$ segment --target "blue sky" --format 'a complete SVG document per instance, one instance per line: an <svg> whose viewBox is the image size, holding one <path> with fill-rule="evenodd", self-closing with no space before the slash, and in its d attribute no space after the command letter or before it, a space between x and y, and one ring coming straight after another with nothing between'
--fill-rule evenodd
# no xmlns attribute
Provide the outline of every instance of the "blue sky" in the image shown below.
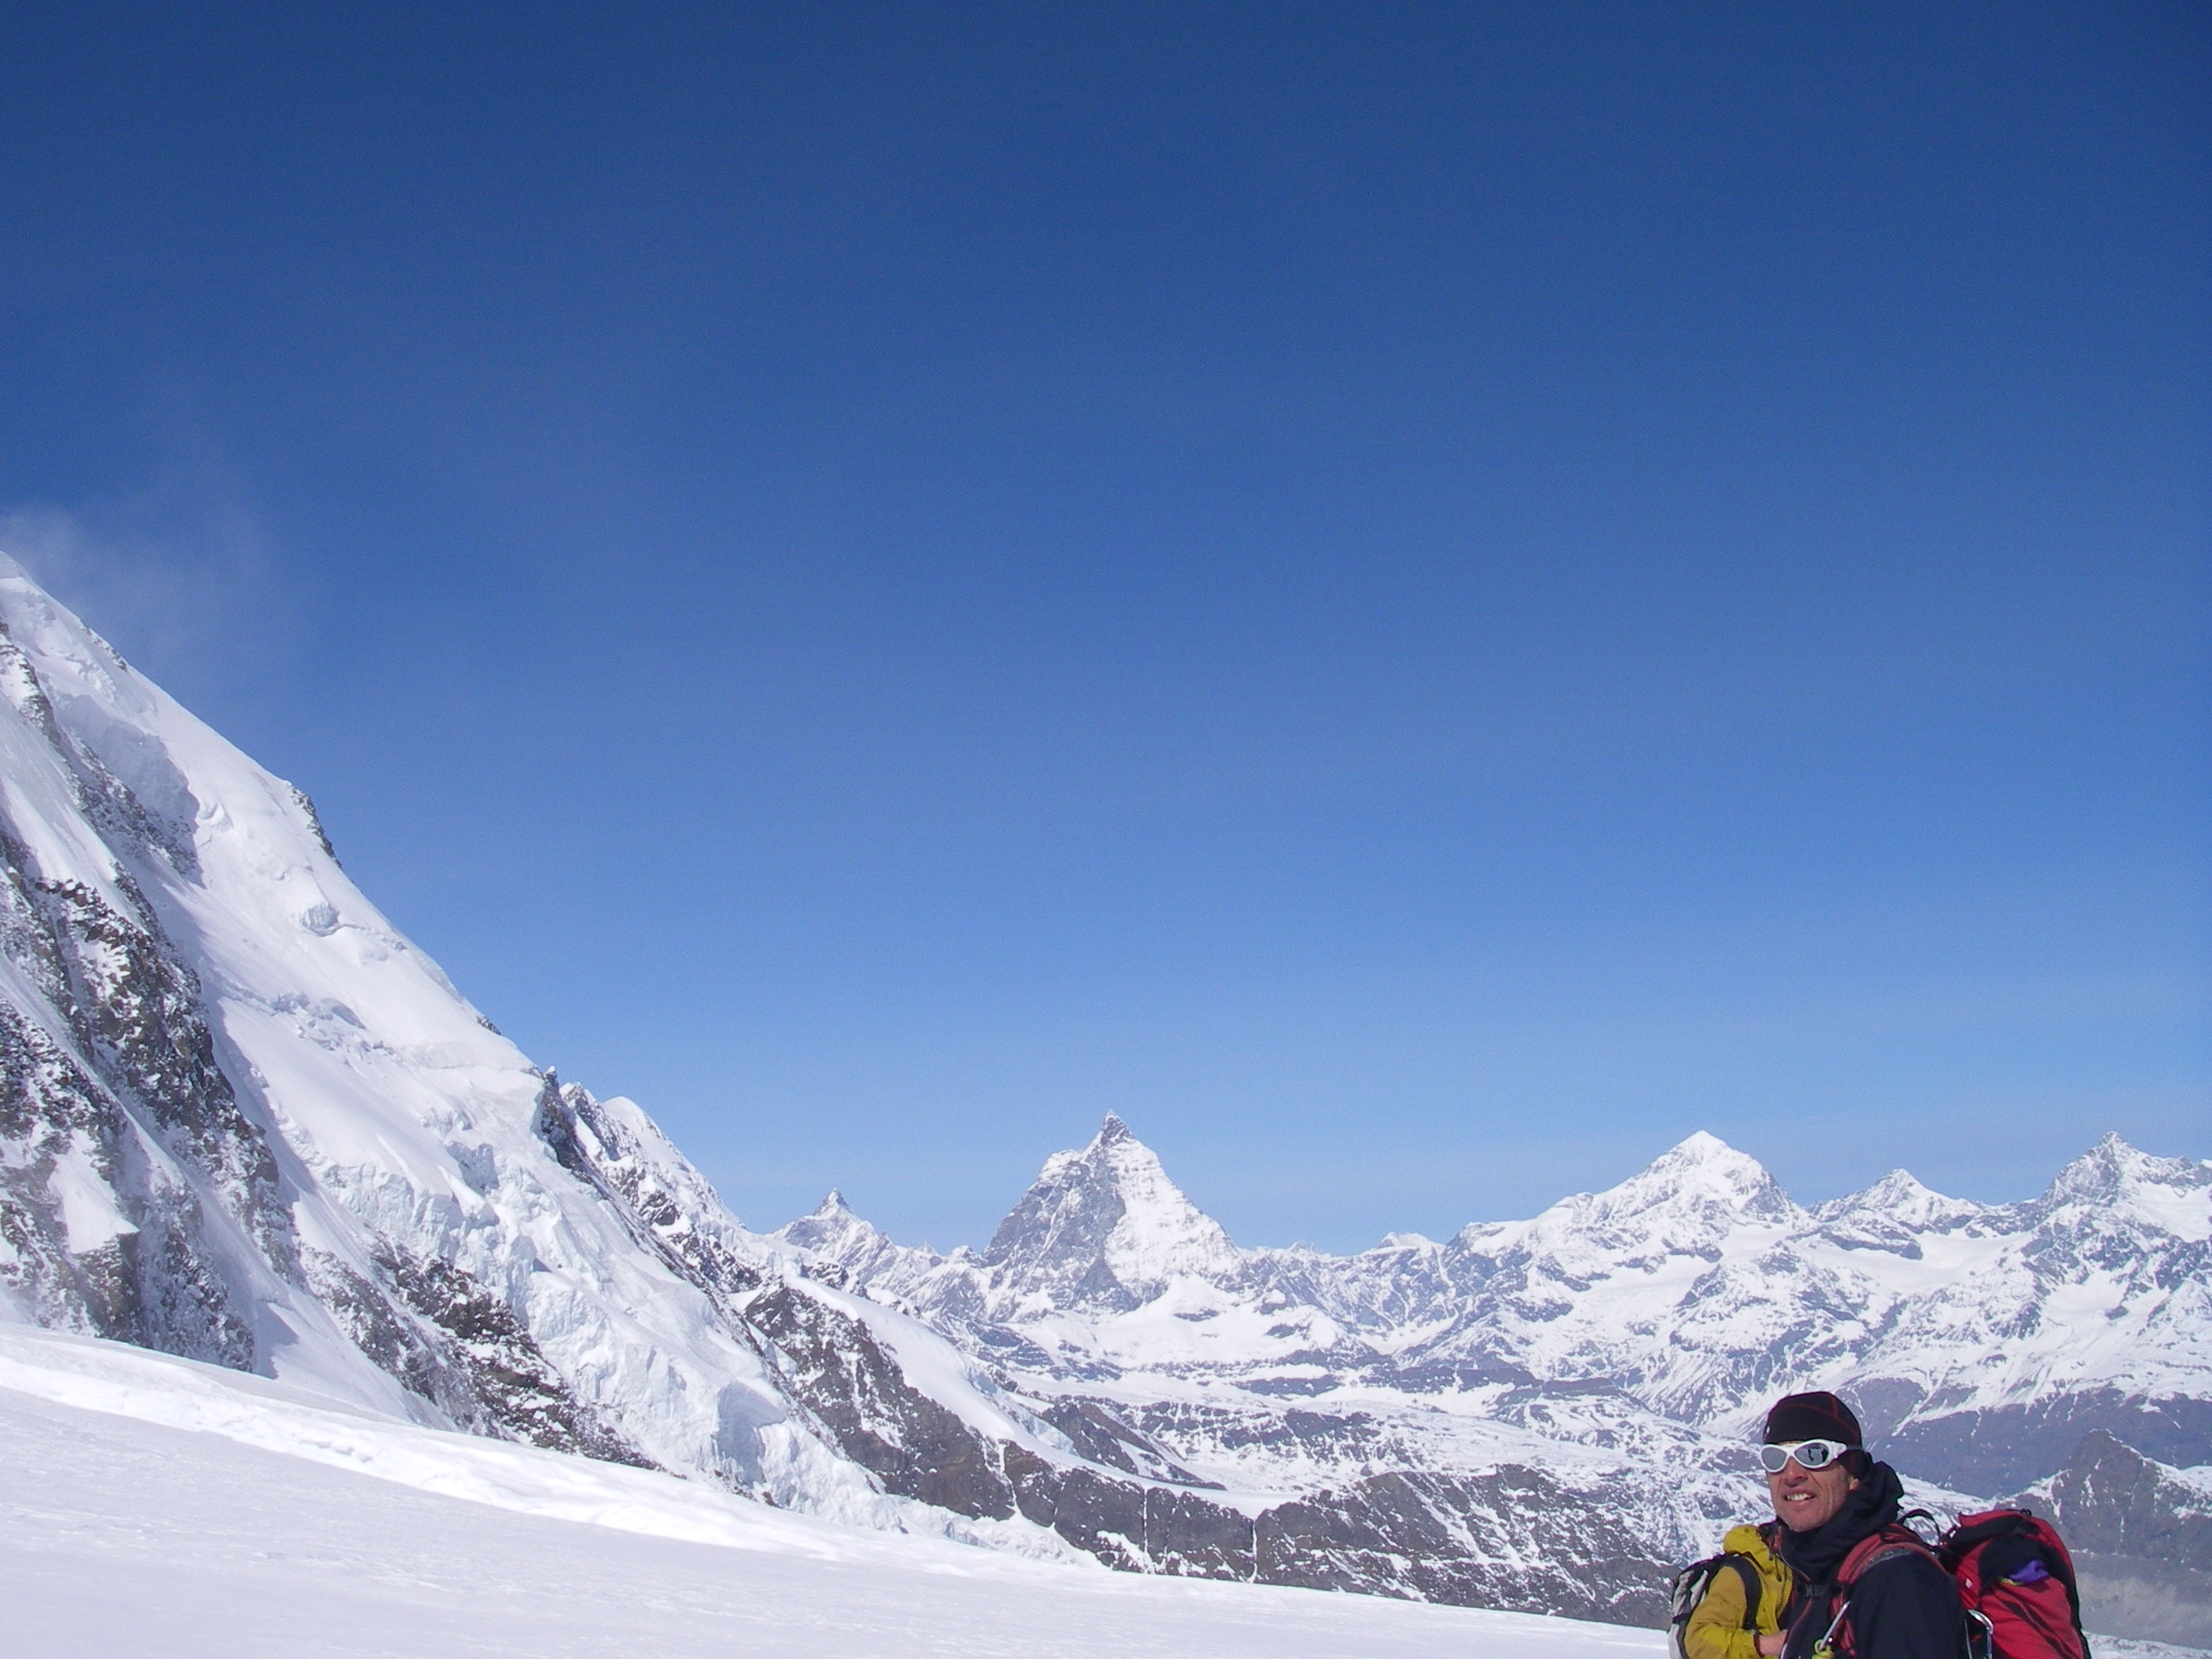
<svg viewBox="0 0 2212 1659"><path fill-rule="evenodd" d="M1390 1228L1438 1232L1613 1182L1700 1127L1757 1154L1802 1198L1845 1192L1899 1164L1964 1195L2021 1197L2108 1128L2158 1152L2212 1157L2212 24L2192 5L170 7L13 7L0 117L0 539L206 718L317 798L349 872L535 1059L653 1110L756 1225L782 1222L832 1184L902 1237L980 1243L1043 1157L1120 1110L1241 1242L1364 1245Z"/></svg>

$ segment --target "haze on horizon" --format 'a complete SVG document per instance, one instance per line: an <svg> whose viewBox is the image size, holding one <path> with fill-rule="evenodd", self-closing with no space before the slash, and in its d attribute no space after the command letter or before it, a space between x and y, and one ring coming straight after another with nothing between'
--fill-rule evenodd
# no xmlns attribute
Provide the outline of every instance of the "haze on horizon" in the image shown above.
<svg viewBox="0 0 2212 1659"><path fill-rule="evenodd" d="M2212 1158L2212 19L2171 4L1794 8L853 5L201 14L97 3L13 13L0 252L0 544L218 730L313 794L354 878L541 1065L645 1105L757 1227L805 1212L830 1186L902 1242L981 1243L1044 1159L1116 1111L1237 1243L1363 1247L1391 1230L1437 1236L1613 1183L1699 1128L1757 1158L1803 1203L1861 1188L1896 1165L1960 1197L2023 1198L2109 1130L2155 1155Z"/></svg>

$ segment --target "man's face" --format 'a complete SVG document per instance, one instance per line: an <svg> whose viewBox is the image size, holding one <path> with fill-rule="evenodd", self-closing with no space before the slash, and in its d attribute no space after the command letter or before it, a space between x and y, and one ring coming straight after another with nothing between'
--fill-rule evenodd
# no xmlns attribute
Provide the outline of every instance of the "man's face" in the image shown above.
<svg viewBox="0 0 2212 1659"><path fill-rule="evenodd" d="M1835 1516L1857 1481L1849 1474L1841 1459L1816 1471L1805 1470L1793 1457L1779 1474L1765 1476L1776 1516L1793 1531L1806 1532L1816 1529Z"/></svg>

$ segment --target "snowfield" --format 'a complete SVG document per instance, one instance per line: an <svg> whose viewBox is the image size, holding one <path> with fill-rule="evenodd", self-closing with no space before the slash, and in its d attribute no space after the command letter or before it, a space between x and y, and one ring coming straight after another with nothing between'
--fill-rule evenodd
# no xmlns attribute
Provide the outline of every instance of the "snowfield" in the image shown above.
<svg viewBox="0 0 2212 1659"><path fill-rule="evenodd" d="M1272 1586L1113 1573L1076 1553L1058 1562L819 1520L666 1476L422 1426L252 1376L92 1339L0 1324L0 1574L9 1586L8 1650L55 1659L617 1659L740 1654L810 1659L1041 1658L1304 1659L1654 1659L1666 1650L1659 1632ZM2201 1659L2195 1650L2099 1638L2099 1659Z"/></svg>
<svg viewBox="0 0 2212 1659"><path fill-rule="evenodd" d="M1456 1659L1621 1659L1662 1653L1663 1638L1650 1631L1315 1591L1114 1573L1090 1562L1044 1562L937 1540L840 1526L662 1475L416 1425L253 1376L83 1337L0 1326L0 1571L9 1587L9 1650L64 1659L137 1655L216 1659L346 1659L731 1654L857 1659L906 1656L1158 1656L1266 1659L1451 1655Z"/></svg>

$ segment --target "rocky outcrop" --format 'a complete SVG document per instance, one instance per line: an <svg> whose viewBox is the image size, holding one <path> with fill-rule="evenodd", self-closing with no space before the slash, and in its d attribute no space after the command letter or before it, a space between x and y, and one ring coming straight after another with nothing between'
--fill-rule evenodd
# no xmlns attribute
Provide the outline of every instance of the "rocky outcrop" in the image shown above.
<svg viewBox="0 0 2212 1659"><path fill-rule="evenodd" d="M2045 1475L2090 1440L2121 1437L2135 1449L2174 1465L2212 1464L2212 1401L2185 1397L2148 1398L2114 1389L2094 1389L2040 1401L1945 1413L1911 1421L1885 1437L1884 1453L1898 1464L1961 1491L1984 1492L2014 1490Z"/></svg>
<svg viewBox="0 0 2212 1659"><path fill-rule="evenodd" d="M2212 1470L2177 1470L2145 1456L2105 1430L2087 1434L2062 1470L2023 1501L2051 1515L2075 1558L2087 1628L2113 1635L2201 1646L2212 1645Z"/></svg>
<svg viewBox="0 0 2212 1659"><path fill-rule="evenodd" d="M1111 1566L1127 1570L1379 1594L1647 1624L1663 1622L1665 1566L1615 1508L1533 1468L1510 1467L1469 1477L1397 1471L1274 1504L1239 1506L1194 1483L1135 1479L1100 1464L1134 1451L1153 1463L1167 1462L1157 1445L1095 1401L1063 1400L1050 1416L1082 1429L1088 1465L981 1432L915 1387L863 1324L795 1285L767 1288L744 1304L745 1318L766 1344L780 1382L839 1447L896 1493L974 1516L1029 1519ZM1304 1431L1326 1434L1335 1424L1309 1414Z"/></svg>

